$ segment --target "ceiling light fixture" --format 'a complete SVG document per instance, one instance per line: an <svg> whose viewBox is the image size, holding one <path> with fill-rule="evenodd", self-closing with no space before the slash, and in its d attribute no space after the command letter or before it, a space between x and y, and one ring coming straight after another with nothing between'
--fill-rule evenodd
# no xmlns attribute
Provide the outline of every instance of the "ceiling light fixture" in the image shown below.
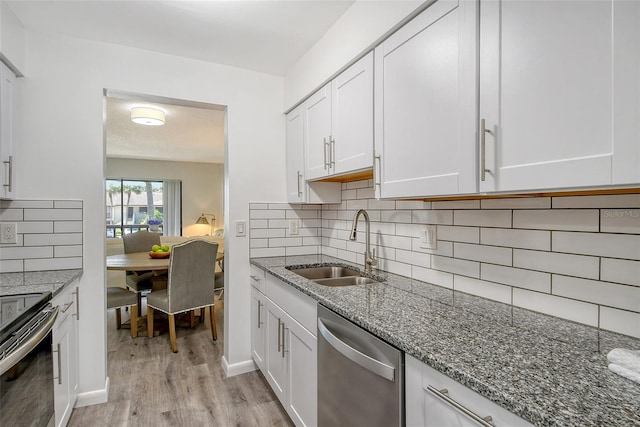
<svg viewBox="0 0 640 427"><path fill-rule="evenodd" d="M157 109L146 107L135 107L131 109L131 118L132 122L139 124L153 126L165 125L165 115L164 111Z"/></svg>

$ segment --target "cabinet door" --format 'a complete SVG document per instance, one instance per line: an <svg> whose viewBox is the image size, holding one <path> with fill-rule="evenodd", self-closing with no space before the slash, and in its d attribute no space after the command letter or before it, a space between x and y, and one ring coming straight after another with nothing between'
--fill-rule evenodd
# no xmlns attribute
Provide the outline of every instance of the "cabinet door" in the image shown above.
<svg viewBox="0 0 640 427"><path fill-rule="evenodd" d="M286 332L285 351L287 355L289 376L288 387L287 411L297 426L317 426L317 338L292 318L285 326Z"/></svg>
<svg viewBox="0 0 640 427"><path fill-rule="evenodd" d="M322 177L329 174L332 165L329 158L330 152L331 126L331 84L329 83L306 100L303 105L304 111L304 130L305 166L305 179L310 180Z"/></svg>
<svg viewBox="0 0 640 427"><path fill-rule="evenodd" d="M439 0L391 36L375 50L375 154L380 157L380 165L375 168L376 196L386 198L456 194L476 192L476 126L477 116L476 73L477 65L476 52L477 2Z"/></svg>
<svg viewBox="0 0 640 427"><path fill-rule="evenodd" d="M73 321L69 315L53 332L53 353L54 373L54 397L55 419L55 426L65 426L69 419L72 411L71 380L71 370L76 367L70 365L70 356L74 343L72 336Z"/></svg>
<svg viewBox="0 0 640 427"><path fill-rule="evenodd" d="M266 326L267 330L266 335L266 371L265 375L273 391L281 402L285 402L286 397L287 377L287 359L282 347L284 340L283 333L287 315L282 309L268 299L265 300L266 315Z"/></svg>
<svg viewBox="0 0 640 427"><path fill-rule="evenodd" d="M485 120L485 132L480 125L479 133L486 137L485 153L487 171L480 186L481 191L503 191L596 186L627 182L638 182L640 159L640 133L638 129L640 71L638 67L640 15L637 2L595 1L572 2L562 1L483 1L480 10L480 118Z"/></svg>
<svg viewBox="0 0 640 427"><path fill-rule="evenodd" d="M5 64L0 63L0 160L2 163L0 165L0 199L13 199L15 196L15 166L13 133L14 97L14 90L15 76L12 71L8 69Z"/></svg>
<svg viewBox="0 0 640 427"><path fill-rule="evenodd" d="M265 366L265 335L266 337L265 309L264 302L265 298L258 290L251 286L251 325L252 358L260 370L264 372Z"/></svg>
<svg viewBox="0 0 640 427"><path fill-rule="evenodd" d="M343 173L372 167L373 159L373 51L347 69L332 81L332 121L331 158L335 163L335 167L332 173Z"/></svg>
<svg viewBox="0 0 640 427"><path fill-rule="evenodd" d="M286 172L287 186L287 201L291 203L300 203L305 201L304 189L305 185L304 174L304 166L303 143L304 139L303 116L303 107L299 106L287 114L286 119L286 154L287 168Z"/></svg>

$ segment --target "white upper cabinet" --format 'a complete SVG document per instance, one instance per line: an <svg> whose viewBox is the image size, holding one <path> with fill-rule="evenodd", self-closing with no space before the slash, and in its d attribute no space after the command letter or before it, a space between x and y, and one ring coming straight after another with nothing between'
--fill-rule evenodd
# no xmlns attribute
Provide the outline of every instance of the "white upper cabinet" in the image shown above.
<svg viewBox="0 0 640 427"><path fill-rule="evenodd" d="M299 106L287 114L286 119L286 156L287 172L286 176L287 182L287 201L291 203L299 203L305 201L304 186L304 174L303 135L303 121L302 106Z"/></svg>
<svg viewBox="0 0 640 427"><path fill-rule="evenodd" d="M373 53L369 53L307 99L304 104L305 125L304 142L306 162L305 173L306 180L312 180L335 174L342 174L372 167L373 153Z"/></svg>
<svg viewBox="0 0 640 427"><path fill-rule="evenodd" d="M627 1L491 1L481 1L480 28L480 166L484 162L486 173L480 173L480 191L513 191L614 185L640 182L640 66L640 3ZM486 142L482 151L482 135Z"/></svg>
<svg viewBox="0 0 640 427"><path fill-rule="evenodd" d="M13 132L14 124L14 105L15 75L4 63L0 63L0 165L0 199L13 199L15 196L15 168L14 145L14 136Z"/></svg>
<svg viewBox="0 0 640 427"><path fill-rule="evenodd" d="M477 2L439 0L391 36L375 49L375 149L376 161L374 167L376 197L387 198L462 194L477 192L476 166L477 74Z"/></svg>

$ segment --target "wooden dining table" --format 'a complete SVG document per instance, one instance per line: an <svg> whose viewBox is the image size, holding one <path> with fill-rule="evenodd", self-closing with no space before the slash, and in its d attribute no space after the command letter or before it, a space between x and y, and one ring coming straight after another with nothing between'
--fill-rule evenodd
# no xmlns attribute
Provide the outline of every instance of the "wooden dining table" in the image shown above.
<svg viewBox="0 0 640 427"><path fill-rule="evenodd" d="M138 252L136 253L121 254L111 255L106 257L106 269L111 270L138 271L160 271L169 269L170 257L164 258L151 258L148 252ZM224 259L224 252L217 252L216 263Z"/></svg>

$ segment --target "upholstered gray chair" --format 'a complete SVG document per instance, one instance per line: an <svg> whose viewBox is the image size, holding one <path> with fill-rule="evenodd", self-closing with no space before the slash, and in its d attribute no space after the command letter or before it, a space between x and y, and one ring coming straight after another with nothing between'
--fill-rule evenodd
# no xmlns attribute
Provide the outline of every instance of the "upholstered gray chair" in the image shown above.
<svg viewBox="0 0 640 427"><path fill-rule="evenodd" d="M138 309L139 305L136 304L136 294L126 289L118 287L109 287L107 290L107 309L115 308L116 312L116 328L120 330L122 325L121 318L121 308L129 306L131 307L131 318L130 322L131 326L131 338L137 338L138 320Z"/></svg>
<svg viewBox="0 0 640 427"><path fill-rule="evenodd" d="M211 329L213 340L217 339L214 299L215 279L215 268L218 244L204 240L195 239L173 246L170 260L167 287L165 290L153 291L147 295L147 317L148 337L153 337L154 310L158 310L169 315L170 346L173 352L177 352L175 324L175 315L180 313L208 307L210 314Z"/></svg>
<svg viewBox="0 0 640 427"><path fill-rule="evenodd" d="M149 252L153 245L160 245L160 235L157 233L153 233L146 231L141 231L123 235L124 253ZM152 288L152 277L154 277L154 272L150 271L126 271L126 286L137 293L138 307L141 307L141 301L142 291L149 290Z"/></svg>

